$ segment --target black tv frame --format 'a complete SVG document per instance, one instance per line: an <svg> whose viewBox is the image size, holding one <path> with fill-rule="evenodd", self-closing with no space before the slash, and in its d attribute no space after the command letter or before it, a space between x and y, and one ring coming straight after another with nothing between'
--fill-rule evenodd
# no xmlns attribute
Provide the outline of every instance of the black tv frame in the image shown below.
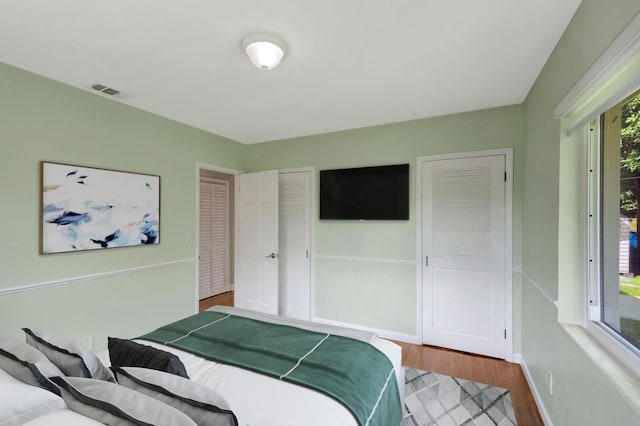
<svg viewBox="0 0 640 426"><path fill-rule="evenodd" d="M409 180L410 168L408 163L400 164L325 170L320 170L320 220L326 220L409 220Z"/></svg>

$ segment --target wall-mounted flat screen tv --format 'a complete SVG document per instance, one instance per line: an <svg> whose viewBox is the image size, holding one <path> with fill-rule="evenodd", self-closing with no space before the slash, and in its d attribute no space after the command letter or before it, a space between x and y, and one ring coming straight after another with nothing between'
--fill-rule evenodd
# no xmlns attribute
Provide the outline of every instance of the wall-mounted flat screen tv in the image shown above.
<svg viewBox="0 0 640 426"><path fill-rule="evenodd" d="M409 220L409 164L328 170L320 170L320 219L353 220Z"/></svg>

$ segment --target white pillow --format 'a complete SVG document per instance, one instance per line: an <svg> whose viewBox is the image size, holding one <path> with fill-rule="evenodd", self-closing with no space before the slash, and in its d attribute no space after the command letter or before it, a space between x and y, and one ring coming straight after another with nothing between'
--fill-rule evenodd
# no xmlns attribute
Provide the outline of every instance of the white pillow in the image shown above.
<svg viewBox="0 0 640 426"><path fill-rule="evenodd" d="M111 382L87 378L69 377L55 377L51 379L61 388L63 398L69 409L100 422L114 426L129 425L184 426L198 426L188 416L166 404L143 394Z"/></svg>
<svg viewBox="0 0 640 426"><path fill-rule="evenodd" d="M77 413L65 408L45 415L25 423L23 426L79 426L104 426L104 424Z"/></svg>
<svg viewBox="0 0 640 426"><path fill-rule="evenodd" d="M91 351L87 350L74 340L66 336L44 331L34 331L28 328L22 328L26 335L26 342L41 352L67 376L78 377L92 378L101 380L114 381L112 374Z"/></svg>
<svg viewBox="0 0 640 426"><path fill-rule="evenodd" d="M15 378L25 383L35 386L43 387L58 395L60 394L59 389L50 381L50 377L63 375L63 373L43 354L33 347L12 337L0 337L0 368Z"/></svg>
<svg viewBox="0 0 640 426"><path fill-rule="evenodd" d="M0 370L0 426L7 426L21 425L26 422L56 411L66 407L62 398L47 390L21 382L2 370Z"/></svg>
<svg viewBox="0 0 640 426"><path fill-rule="evenodd" d="M113 367L117 382L121 385L163 402L186 414L200 426L238 426L238 421L225 398L214 390L206 386L177 375L157 370L135 367Z"/></svg>

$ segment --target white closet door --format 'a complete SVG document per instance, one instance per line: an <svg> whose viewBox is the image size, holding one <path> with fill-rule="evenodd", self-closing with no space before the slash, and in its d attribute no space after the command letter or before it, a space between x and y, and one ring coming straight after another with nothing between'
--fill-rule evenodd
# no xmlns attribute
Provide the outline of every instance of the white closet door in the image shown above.
<svg viewBox="0 0 640 426"><path fill-rule="evenodd" d="M200 214L199 247L200 262L199 271L199 298L202 299L222 293L228 290L229 274L229 219L228 214L229 192L228 183L223 181L214 181L210 182L200 181Z"/></svg>
<svg viewBox="0 0 640 426"><path fill-rule="evenodd" d="M278 171L267 171L256 173L238 175L237 219L236 223L237 271L235 287L234 302L236 307L244 308L272 314L278 314L278 239Z"/></svg>
<svg viewBox="0 0 640 426"><path fill-rule="evenodd" d="M310 320L310 183L311 177L308 171L284 172L279 174L279 248L280 252L279 271L280 290L279 295L279 313L283 316L305 320Z"/></svg>
<svg viewBox="0 0 640 426"><path fill-rule="evenodd" d="M213 193L210 183L200 181L200 213L199 236L199 299L201 300L213 296L212 273L212 252L213 230Z"/></svg>
<svg viewBox="0 0 640 426"><path fill-rule="evenodd" d="M423 292L423 343L502 358L506 357L505 302L505 155L495 155L469 158L428 161L422 162L423 190Z"/></svg>
<svg viewBox="0 0 640 426"><path fill-rule="evenodd" d="M227 291L229 279L229 228L228 213L229 191L227 182L217 182L212 184L213 211L212 230L212 288L213 296Z"/></svg>

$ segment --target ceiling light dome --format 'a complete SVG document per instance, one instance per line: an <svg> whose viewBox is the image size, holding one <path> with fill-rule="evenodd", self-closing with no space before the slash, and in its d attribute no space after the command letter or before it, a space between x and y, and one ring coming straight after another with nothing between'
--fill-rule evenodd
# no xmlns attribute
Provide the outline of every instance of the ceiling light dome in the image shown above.
<svg viewBox="0 0 640 426"><path fill-rule="evenodd" d="M280 62L286 53L286 46L283 41L271 35L265 34L256 34L245 37L242 42L242 46L252 63L258 68L262 70L270 70L278 66Z"/></svg>

